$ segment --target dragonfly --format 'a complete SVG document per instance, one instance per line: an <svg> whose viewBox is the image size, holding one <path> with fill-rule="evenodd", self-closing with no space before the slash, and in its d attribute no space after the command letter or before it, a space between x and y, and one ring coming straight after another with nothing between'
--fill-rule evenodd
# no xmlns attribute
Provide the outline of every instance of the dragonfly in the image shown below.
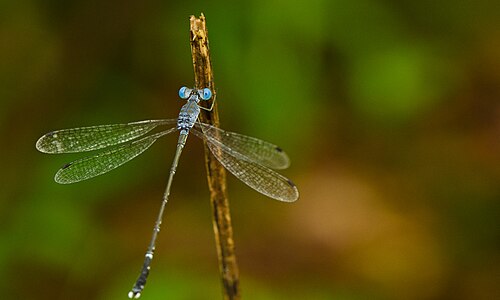
<svg viewBox="0 0 500 300"><path fill-rule="evenodd" d="M180 157L190 132L205 141L214 157L231 173L247 185L260 193L277 200L285 202L295 202L299 196L298 189L292 181L273 170L287 168L290 163L288 156L280 147L256 138L226 131L200 121L198 117L202 109L210 110L214 107L206 108L200 105L200 101L209 101L213 95L209 88L198 89L185 87L179 89L179 98L187 100L180 110L178 118L174 119L147 120L122 124L104 125L57 130L43 135L36 143L36 148L41 152L53 154L84 152L105 149L97 153L66 164L55 173L55 182L62 184L69 184L89 179L111 171L141 154L160 138L179 130L179 135L175 155L171 166L167 183L150 242L146 252L141 272L128 296L135 299L140 298L148 277L165 208L168 201L174 175L177 169Z"/></svg>

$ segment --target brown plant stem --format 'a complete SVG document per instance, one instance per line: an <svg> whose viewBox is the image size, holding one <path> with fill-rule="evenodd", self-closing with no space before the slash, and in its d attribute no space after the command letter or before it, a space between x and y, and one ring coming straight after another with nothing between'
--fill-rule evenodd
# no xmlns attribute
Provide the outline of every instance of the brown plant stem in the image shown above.
<svg viewBox="0 0 500 300"><path fill-rule="evenodd" d="M239 274L235 252L229 204L226 187L226 173L224 168L216 159L209 150L208 146L204 142L207 175L213 218L213 226L219 263L219 269L221 276L223 291L223 299L228 300L236 300L241 298L239 286ZM195 88L200 89L209 87L213 94L212 101L205 107L209 108L216 99L216 93L214 84L212 67L210 56L208 37L205 17L202 13L199 19L192 15L190 18L190 41L193 63L195 79ZM219 127L219 118L217 108L217 103L215 103L211 111L207 111L203 110L199 116L201 122L213 125Z"/></svg>

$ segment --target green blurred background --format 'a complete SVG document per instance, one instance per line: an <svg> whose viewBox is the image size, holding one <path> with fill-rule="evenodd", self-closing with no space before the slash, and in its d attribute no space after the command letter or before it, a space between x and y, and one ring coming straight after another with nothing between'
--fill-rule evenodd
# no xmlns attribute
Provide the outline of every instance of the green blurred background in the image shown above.
<svg viewBox="0 0 500 300"><path fill-rule="evenodd" d="M161 199L177 138L166 137L137 159L115 171L92 180L69 186L55 184L52 176L61 165L82 155L43 155L34 148L38 136L55 129L157 118L175 118L182 103L177 96L179 86L194 84L189 41L189 15L204 13L207 19L222 128L276 142L289 153L293 165L283 173L297 183L302 197L294 204L279 203L258 194L230 176L229 189L243 299L500 299L500 5L498 1L317 0L301 1L120 1L0 0L0 141L0 290L2 299L125 299L139 271ZM150 278L142 299L221 299L221 294L201 142L190 137L175 180Z"/></svg>

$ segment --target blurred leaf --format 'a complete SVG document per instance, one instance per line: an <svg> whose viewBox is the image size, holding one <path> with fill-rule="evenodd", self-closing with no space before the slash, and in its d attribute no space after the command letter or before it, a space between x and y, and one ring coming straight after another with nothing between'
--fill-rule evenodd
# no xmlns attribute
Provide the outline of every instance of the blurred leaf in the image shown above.
<svg viewBox="0 0 500 300"><path fill-rule="evenodd" d="M442 99L442 92L447 90L447 79L438 76L443 74L442 64L436 63L440 60L432 53L415 45L411 47L393 47L383 51L375 52L356 61L351 76L351 89L355 106L368 117L382 123L404 122L409 121L434 105L438 99Z"/></svg>

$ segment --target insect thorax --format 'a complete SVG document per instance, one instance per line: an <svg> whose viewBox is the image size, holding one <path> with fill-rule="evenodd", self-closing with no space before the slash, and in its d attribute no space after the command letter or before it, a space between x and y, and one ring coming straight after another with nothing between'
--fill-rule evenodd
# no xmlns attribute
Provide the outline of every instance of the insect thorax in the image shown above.
<svg viewBox="0 0 500 300"><path fill-rule="evenodd" d="M181 108L177 122L177 128L182 131L187 131L193 127L197 119L200 112L200 108L198 106L196 101L189 99L187 103Z"/></svg>

